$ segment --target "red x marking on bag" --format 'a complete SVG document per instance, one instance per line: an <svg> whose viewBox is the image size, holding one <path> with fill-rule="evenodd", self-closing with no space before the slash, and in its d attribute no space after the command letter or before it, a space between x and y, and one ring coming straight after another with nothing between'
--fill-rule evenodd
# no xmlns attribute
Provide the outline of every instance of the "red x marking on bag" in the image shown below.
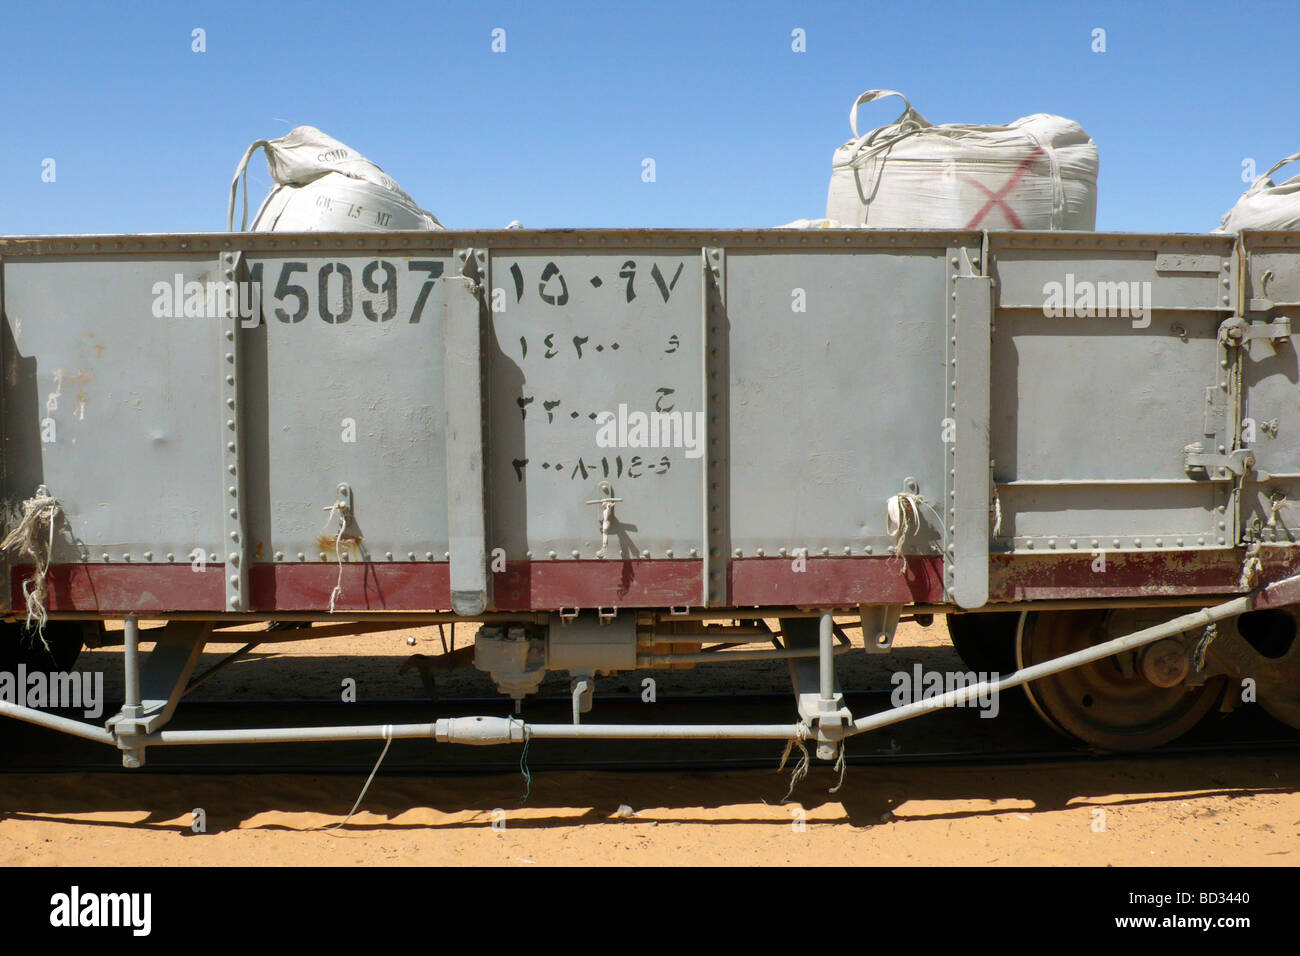
<svg viewBox="0 0 1300 956"><path fill-rule="evenodd" d="M995 206L1000 207L1013 229L1024 228L1021 220L1007 203L1005 198L1018 180L1027 172L1033 164L1046 155L1042 148L1035 146L1034 151L1024 160L1019 165L1001 188L995 193L982 183L964 174L958 174L958 178L984 192L989 199L964 228L969 229L975 228Z"/></svg>

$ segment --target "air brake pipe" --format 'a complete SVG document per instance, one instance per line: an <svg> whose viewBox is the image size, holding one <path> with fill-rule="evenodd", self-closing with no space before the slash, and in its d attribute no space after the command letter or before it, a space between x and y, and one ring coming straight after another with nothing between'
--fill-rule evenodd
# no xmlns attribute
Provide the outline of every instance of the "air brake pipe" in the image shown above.
<svg viewBox="0 0 1300 956"><path fill-rule="evenodd" d="M88 723L47 713L43 711L10 703L0 700L0 715L11 717L32 724L112 746L116 746L116 739L110 731Z"/></svg>
<svg viewBox="0 0 1300 956"><path fill-rule="evenodd" d="M1049 676L1195 629L1250 611L1255 606L1256 596L1248 595L1213 607L1177 617L1170 621L1048 661L1021 669L998 681L985 681L855 720L845 736L874 730L936 710L961 705L982 696L1003 691L1042 677ZM1279 582L1270 588L1289 585L1294 588L1300 580L1299 576Z"/></svg>
<svg viewBox="0 0 1300 956"><path fill-rule="evenodd" d="M307 742L344 740L431 739L440 742L479 745L522 743L526 733L532 739L757 739L786 740L799 738L803 732L799 723L767 725L660 725L526 724L518 718L498 717L461 717L440 719L436 723L295 728L160 731L140 738L140 743L147 746Z"/></svg>

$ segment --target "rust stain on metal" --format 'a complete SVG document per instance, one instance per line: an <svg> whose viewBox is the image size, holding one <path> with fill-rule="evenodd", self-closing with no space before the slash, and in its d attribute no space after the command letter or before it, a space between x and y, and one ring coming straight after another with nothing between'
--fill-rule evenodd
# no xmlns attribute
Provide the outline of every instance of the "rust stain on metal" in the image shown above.
<svg viewBox="0 0 1300 956"><path fill-rule="evenodd" d="M361 557L361 551L360 547L362 539L357 536L344 533L341 537L340 548L336 551L336 537L328 535L319 535L316 539L318 551L324 553L329 557L339 557L340 555L350 557Z"/></svg>

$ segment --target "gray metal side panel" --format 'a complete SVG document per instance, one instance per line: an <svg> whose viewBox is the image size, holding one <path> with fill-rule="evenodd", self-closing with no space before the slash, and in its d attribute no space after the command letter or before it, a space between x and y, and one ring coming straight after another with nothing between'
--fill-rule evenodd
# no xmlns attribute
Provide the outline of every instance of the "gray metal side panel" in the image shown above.
<svg viewBox="0 0 1300 956"><path fill-rule="evenodd" d="M889 251L833 251L727 250L730 357L731 539L734 557L773 556L807 547L809 555L884 554L893 542L886 532L886 503L911 476L929 501L940 501L944 487L943 441L946 307L944 248ZM908 540L908 550L926 553L932 542Z"/></svg>
<svg viewBox="0 0 1300 956"><path fill-rule="evenodd" d="M244 330L246 478L250 548L254 561L335 561L337 522L328 514L342 484L350 488L353 513L342 548L344 561L445 561L449 546L446 505L442 297L435 276L453 274L451 250L337 255L259 254L250 264L262 264L264 325ZM382 320L386 298L363 288L367 268L374 262L392 264L397 278L396 315ZM352 275L354 303L347 321L326 322L322 315L343 316L341 265ZM304 318L291 322L301 305L294 294L276 295L282 279L301 287L307 296ZM320 299L320 276L332 265L326 277L326 301ZM375 320L364 314L364 304L372 303Z"/></svg>
<svg viewBox="0 0 1300 956"><path fill-rule="evenodd" d="M994 549L1082 551L1228 547L1233 545L1232 483L1209 481L1184 469L1183 448L1199 440L1209 453L1231 444L1232 381L1221 375L1218 324L1231 313L1233 237L1038 236L990 234L990 273L995 281L996 306L992 361L992 449L1000 525ZM1146 314L1048 314L1049 289L1106 290L1113 297L1120 284L1141 296ZM1216 413L1207 413L1207 389L1220 404Z"/></svg>
<svg viewBox="0 0 1300 956"><path fill-rule="evenodd" d="M6 260L5 319L13 347L3 384L6 446L5 500L11 505L29 497L42 482L61 503L69 531L55 541L54 562L103 561L186 562L194 549L223 556L221 394L219 383L220 335L214 319L154 316L155 284L218 279L217 255L156 257L106 254Z"/></svg>
<svg viewBox="0 0 1300 956"><path fill-rule="evenodd" d="M701 550L703 448L600 445L598 420L601 415L677 413L697 444L701 436L695 428L704 408L701 378L700 310L702 283L699 249L635 249L508 251L492 255L491 331L488 346L490 548L503 548L507 559L598 560L602 544L599 501L602 481L609 483L618 502L606 557L693 557Z"/></svg>

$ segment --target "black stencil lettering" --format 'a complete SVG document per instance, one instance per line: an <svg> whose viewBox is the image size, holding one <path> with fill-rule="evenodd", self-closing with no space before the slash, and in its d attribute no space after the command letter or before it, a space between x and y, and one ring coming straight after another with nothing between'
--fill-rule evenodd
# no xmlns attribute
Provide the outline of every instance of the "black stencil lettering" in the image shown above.
<svg viewBox="0 0 1300 956"><path fill-rule="evenodd" d="M626 288L626 301L629 303L635 299L636 295L634 288L634 280L636 272L636 263L632 260L628 260L623 265L619 273L619 277L627 279Z"/></svg>
<svg viewBox="0 0 1300 956"><path fill-rule="evenodd" d="M539 293L543 301L553 305L560 306L566 305L569 299L569 293L567 287L567 283L554 261L548 263L543 271L539 285ZM547 285L552 278L558 278L562 289L558 295L551 295L546 292Z"/></svg>
<svg viewBox="0 0 1300 956"><path fill-rule="evenodd" d="M671 292L674 288L684 269L684 263L679 263L678 269L674 275L672 281L666 285L662 274L657 264L652 267L652 277L655 281L666 304L668 300Z"/></svg>

